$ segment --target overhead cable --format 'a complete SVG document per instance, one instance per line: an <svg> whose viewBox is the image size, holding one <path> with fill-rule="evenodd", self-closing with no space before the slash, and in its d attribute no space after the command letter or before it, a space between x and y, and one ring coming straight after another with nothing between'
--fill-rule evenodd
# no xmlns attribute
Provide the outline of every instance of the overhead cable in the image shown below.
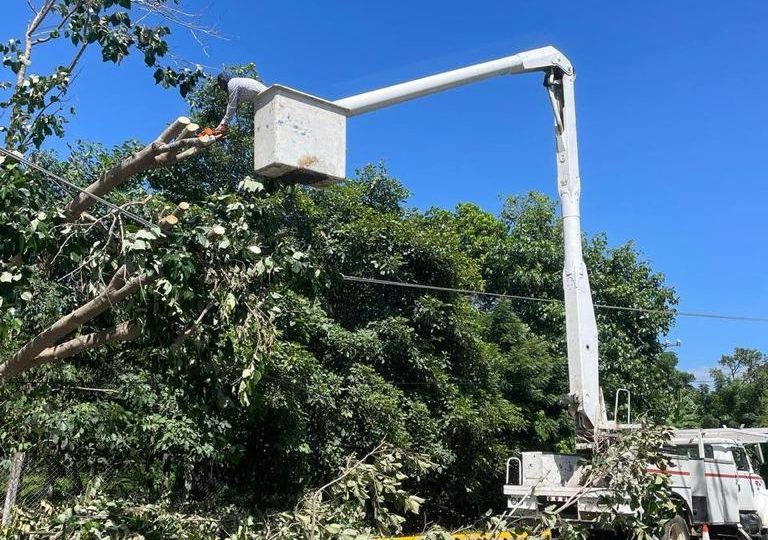
<svg viewBox="0 0 768 540"><path fill-rule="evenodd" d="M99 202L145 227L151 229L157 226L134 213L118 206L99 196L89 192L85 189L65 179L51 171L28 159L19 154L0 147L0 153L44 174L47 177L53 179L66 186L76 190L85 195Z"/></svg>
<svg viewBox="0 0 768 540"><path fill-rule="evenodd" d="M545 303L554 303L563 304L564 300L529 296L507 294L437 286L415 283L403 282L356 276L349 276L342 274L342 278L347 281L429 290L499 298ZM637 307L602 304L597 303L593 305L599 309L605 309L627 311L654 314L666 314L675 316L717 319L740 321L768 323L768 317L758 317L696 312L643 308Z"/></svg>

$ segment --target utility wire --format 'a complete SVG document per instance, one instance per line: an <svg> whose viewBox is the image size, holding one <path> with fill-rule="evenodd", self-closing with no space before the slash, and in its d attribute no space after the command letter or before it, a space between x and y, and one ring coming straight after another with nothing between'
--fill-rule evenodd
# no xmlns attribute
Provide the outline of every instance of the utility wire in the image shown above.
<svg viewBox="0 0 768 540"><path fill-rule="evenodd" d="M564 300L526 296L505 294L429 285L414 283L402 282L355 276L349 276L342 274L342 278L347 281L411 288L465 294L503 298L544 303L553 303L564 304ZM768 323L768 318L730 315L696 312L691 312L671 310L664 310L602 304L593 304L596 308L655 314L667 314L677 316L756 322Z"/></svg>
<svg viewBox="0 0 768 540"><path fill-rule="evenodd" d="M122 214L141 225L150 229L155 228L156 226L138 215L118 206L99 196L91 193L56 174L40 165L4 148L0 147L0 153L6 156L22 163L42 173L49 178L51 178L64 185L80 192L89 197Z"/></svg>

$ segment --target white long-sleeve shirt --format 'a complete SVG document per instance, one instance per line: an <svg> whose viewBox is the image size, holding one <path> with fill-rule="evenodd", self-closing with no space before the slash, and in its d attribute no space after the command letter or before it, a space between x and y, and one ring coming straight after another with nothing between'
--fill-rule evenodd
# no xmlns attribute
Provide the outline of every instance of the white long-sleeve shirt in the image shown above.
<svg viewBox="0 0 768 540"><path fill-rule="evenodd" d="M267 88L264 84L254 79L248 78L231 78L228 82L227 88L229 97L225 114L219 125L227 125L231 120L237 111L238 105L243 102L253 102L258 95Z"/></svg>

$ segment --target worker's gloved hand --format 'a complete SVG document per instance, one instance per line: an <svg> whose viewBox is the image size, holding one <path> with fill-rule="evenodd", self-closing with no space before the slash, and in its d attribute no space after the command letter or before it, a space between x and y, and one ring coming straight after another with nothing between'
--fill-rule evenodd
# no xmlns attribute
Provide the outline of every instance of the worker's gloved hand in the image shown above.
<svg viewBox="0 0 768 540"><path fill-rule="evenodd" d="M214 135L218 137L225 137L228 131L228 128L226 124L221 124L215 128L214 131Z"/></svg>

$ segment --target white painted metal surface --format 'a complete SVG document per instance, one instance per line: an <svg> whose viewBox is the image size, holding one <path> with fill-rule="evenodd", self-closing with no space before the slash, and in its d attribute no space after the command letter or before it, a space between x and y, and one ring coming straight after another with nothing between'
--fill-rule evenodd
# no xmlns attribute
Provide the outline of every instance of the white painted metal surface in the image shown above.
<svg viewBox="0 0 768 540"><path fill-rule="evenodd" d="M705 441L709 443L726 442L726 441L745 444L768 443L768 428L703 428L701 429L676 429L672 431L672 443L676 445L687 444L697 441L700 437Z"/></svg>
<svg viewBox="0 0 768 540"><path fill-rule="evenodd" d="M555 124L556 154L558 189L561 204L563 223L565 258L563 273L563 284L565 300L567 343L571 400L571 406L579 429L583 432L607 427L607 418L599 385L598 358L598 337L593 304L587 270L583 259L580 220L580 200L581 188L578 159L574 88L574 76L570 65L568 71L560 73L559 78L554 71L547 74L546 83L553 109Z"/></svg>
<svg viewBox="0 0 768 540"><path fill-rule="evenodd" d="M557 66L564 71L570 71L571 67L566 58L554 47L548 46L499 59L445 72L338 100L333 103L347 109L349 117L452 88L472 83L496 76L541 71Z"/></svg>
<svg viewBox="0 0 768 540"><path fill-rule="evenodd" d="M524 452L522 460L522 485L534 485L538 483L563 486L573 485L574 480L578 480L576 473L580 463L584 461L577 456L538 452Z"/></svg>
<svg viewBox="0 0 768 540"><path fill-rule="evenodd" d="M255 106L254 121L254 169L260 175L308 184L320 187L340 181L345 175L346 141L346 123L345 110L325 100L278 85L273 85L259 95Z"/></svg>

